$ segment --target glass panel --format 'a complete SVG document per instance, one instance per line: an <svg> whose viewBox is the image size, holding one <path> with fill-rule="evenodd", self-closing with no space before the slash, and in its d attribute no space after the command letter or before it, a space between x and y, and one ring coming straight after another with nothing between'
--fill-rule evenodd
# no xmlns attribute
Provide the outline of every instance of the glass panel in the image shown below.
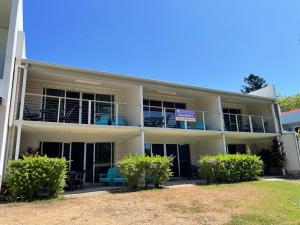
<svg viewBox="0 0 300 225"><path fill-rule="evenodd" d="M84 124L88 124L89 108L89 101L87 100L94 100L95 96L96 95L92 94L83 93L82 96L82 117L82 123ZM91 124L94 124L94 106L95 102L93 101L91 101Z"/></svg>
<svg viewBox="0 0 300 225"><path fill-rule="evenodd" d="M145 105L149 106L149 100L147 99L143 99L143 105Z"/></svg>
<svg viewBox="0 0 300 225"><path fill-rule="evenodd" d="M167 144L166 146L166 150L167 156L171 156L175 157L173 159L172 165L173 164L171 167L173 173L173 177L178 177L179 175L178 159L177 150L177 144Z"/></svg>
<svg viewBox="0 0 300 225"><path fill-rule="evenodd" d="M150 106L162 107L162 102L160 101L154 100L150 100Z"/></svg>
<svg viewBox="0 0 300 225"><path fill-rule="evenodd" d="M145 144L145 148L144 146L145 151L145 155L147 156L151 156L151 144Z"/></svg>
<svg viewBox="0 0 300 225"><path fill-rule="evenodd" d="M178 109L186 109L186 104L184 103L175 103L175 108Z"/></svg>
<svg viewBox="0 0 300 225"><path fill-rule="evenodd" d="M92 143L87 143L86 146L86 175L85 182L89 183L93 182L93 162L94 148L94 144Z"/></svg>
<svg viewBox="0 0 300 225"><path fill-rule="evenodd" d="M83 171L84 153L84 143L82 142L74 142L70 145L72 145L71 154L71 170L76 171Z"/></svg>
<svg viewBox="0 0 300 225"><path fill-rule="evenodd" d="M70 143L64 143L64 147L63 156L65 159L69 161L68 163L68 167L67 170L69 170L70 166L69 168L70 161Z"/></svg>
<svg viewBox="0 0 300 225"><path fill-rule="evenodd" d="M152 144L152 153L153 155L157 155L164 156L164 145L162 144Z"/></svg>
<svg viewBox="0 0 300 225"><path fill-rule="evenodd" d="M66 102L66 109L64 114L60 119L61 122L72 123L79 123L79 110L80 102L79 97L80 99L80 93L78 92L73 92L67 91L66 94L67 97ZM67 99L69 98L75 98L73 99Z"/></svg>
<svg viewBox="0 0 300 225"><path fill-rule="evenodd" d="M95 182L99 182L99 175L102 173L107 173L107 170L114 165L114 144L112 143L96 143L95 148L95 175L94 180Z"/></svg>
<svg viewBox="0 0 300 225"><path fill-rule="evenodd" d="M179 150L180 168L180 173L181 177L191 177L191 169L190 152L189 145L187 144L180 144L179 146Z"/></svg>
<svg viewBox="0 0 300 225"><path fill-rule="evenodd" d="M61 158L62 156L62 143L56 142L43 142L43 151L42 149L43 155L46 155L51 158Z"/></svg>
<svg viewBox="0 0 300 225"><path fill-rule="evenodd" d="M175 103L171 102L163 102L163 107L170 108L174 108L175 107Z"/></svg>

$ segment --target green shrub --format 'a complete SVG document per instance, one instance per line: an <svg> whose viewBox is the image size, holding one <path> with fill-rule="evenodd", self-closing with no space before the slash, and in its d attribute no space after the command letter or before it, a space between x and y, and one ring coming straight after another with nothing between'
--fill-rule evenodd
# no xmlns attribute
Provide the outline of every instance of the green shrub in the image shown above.
<svg viewBox="0 0 300 225"><path fill-rule="evenodd" d="M171 157L151 156L153 157L147 156L136 155L134 156L127 156L120 161L120 167L122 174L123 174L128 185L133 188L139 187L143 187L149 184L153 184L157 187L161 185L167 181L172 174L170 168L172 159Z"/></svg>
<svg viewBox="0 0 300 225"><path fill-rule="evenodd" d="M46 156L40 157L42 156L35 157L33 156L25 157L19 160L9 161L8 166L8 170L6 178L7 184L13 196L27 199L31 199L42 196L52 197L56 197L63 189L65 182L67 165L67 161L63 158L49 158Z"/></svg>
<svg viewBox="0 0 300 225"><path fill-rule="evenodd" d="M239 154L231 155L219 155L213 156L207 155L200 157L199 162L200 167L199 168L200 172L200 176L208 183L214 182L221 183L227 183L243 181L255 180L262 173L263 169L263 162L258 156L246 154Z"/></svg>

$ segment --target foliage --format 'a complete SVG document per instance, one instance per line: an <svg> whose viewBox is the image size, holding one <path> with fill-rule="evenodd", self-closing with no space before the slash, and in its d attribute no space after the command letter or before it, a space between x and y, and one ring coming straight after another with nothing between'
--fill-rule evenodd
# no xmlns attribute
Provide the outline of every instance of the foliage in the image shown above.
<svg viewBox="0 0 300 225"><path fill-rule="evenodd" d="M26 148L24 152L23 150L20 154L20 157L21 159L25 157L32 156L37 156L39 153L39 149L35 149L35 148L29 146L29 147Z"/></svg>
<svg viewBox="0 0 300 225"><path fill-rule="evenodd" d="M257 154L260 156L264 163L265 167L266 170L273 169L281 169L284 167L285 163L285 153L282 151L283 147L283 143L278 141L275 139L273 139L272 149L263 149Z"/></svg>
<svg viewBox="0 0 300 225"><path fill-rule="evenodd" d="M236 154L232 155L228 154L229 155L219 155L213 156L207 155L200 157L199 162L200 167L199 168L200 172L200 176L208 183L214 182L221 183L229 183L234 182L254 180L262 173L263 163L261 159L258 156L246 154Z"/></svg>
<svg viewBox="0 0 300 225"><path fill-rule="evenodd" d="M282 112L285 112L297 109L300 109L300 93L299 93L292 96L279 96L278 101L278 103Z"/></svg>
<svg viewBox="0 0 300 225"><path fill-rule="evenodd" d="M67 161L63 158L49 158L46 156L32 156L26 157L26 156L22 159L9 161L8 166L8 170L7 174L6 179L7 184L13 196L19 198L31 199L43 196L52 197L56 197L63 189L65 182L66 173L67 165Z"/></svg>
<svg viewBox="0 0 300 225"><path fill-rule="evenodd" d="M172 160L172 157L152 156L148 156L136 155L134 156L127 156L120 161L120 167L122 174L123 174L128 185L133 188L140 187L144 187L148 184L153 184L157 187L162 184L168 180L172 173L170 168Z"/></svg>
<svg viewBox="0 0 300 225"><path fill-rule="evenodd" d="M250 93L250 92L258 90L267 86L267 84L265 80L261 77L257 76L253 74L248 75L250 76L244 78L244 83L245 81L246 85L243 85L241 91L243 93Z"/></svg>

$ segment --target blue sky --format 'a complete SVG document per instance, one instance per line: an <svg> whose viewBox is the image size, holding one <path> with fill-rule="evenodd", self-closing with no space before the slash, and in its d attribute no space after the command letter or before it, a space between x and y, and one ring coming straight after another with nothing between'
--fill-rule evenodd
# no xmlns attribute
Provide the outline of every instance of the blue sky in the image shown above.
<svg viewBox="0 0 300 225"><path fill-rule="evenodd" d="M251 73L260 75L266 79L269 84L275 84L278 92L284 95L289 95L300 92L300 0L185 0L88 0L84 1L60 0L24 0L24 28L26 33L27 57L32 59L92 69L119 73L154 79L163 80L232 91L239 91L245 76Z"/></svg>

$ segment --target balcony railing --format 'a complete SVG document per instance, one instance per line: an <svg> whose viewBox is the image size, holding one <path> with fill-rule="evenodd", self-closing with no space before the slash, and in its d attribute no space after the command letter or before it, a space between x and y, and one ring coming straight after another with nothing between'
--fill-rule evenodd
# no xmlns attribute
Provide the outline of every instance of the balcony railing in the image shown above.
<svg viewBox="0 0 300 225"><path fill-rule="evenodd" d="M274 117L261 116L251 115L236 114L224 113L223 116L224 126L224 130L227 131L245 132L266 133L276 133L275 122Z"/></svg>
<svg viewBox="0 0 300 225"><path fill-rule="evenodd" d="M144 126L149 127L172 128L183 129L206 130L220 130L220 118L220 114L211 112L203 111L195 111L196 115L196 122L192 122L176 121L175 113L176 109L164 107L146 106L144 109Z"/></svg>
<svg viewBox="0 0 300 225"><path fill-rule="evenodd" d="M82 99L44 95L26 93L25 98L23 116L24 120L64 123L89 124L104 125L127 126L140 126L140 119L141 107L138 105L132 105L125 103L121 103Z"/></svg>

